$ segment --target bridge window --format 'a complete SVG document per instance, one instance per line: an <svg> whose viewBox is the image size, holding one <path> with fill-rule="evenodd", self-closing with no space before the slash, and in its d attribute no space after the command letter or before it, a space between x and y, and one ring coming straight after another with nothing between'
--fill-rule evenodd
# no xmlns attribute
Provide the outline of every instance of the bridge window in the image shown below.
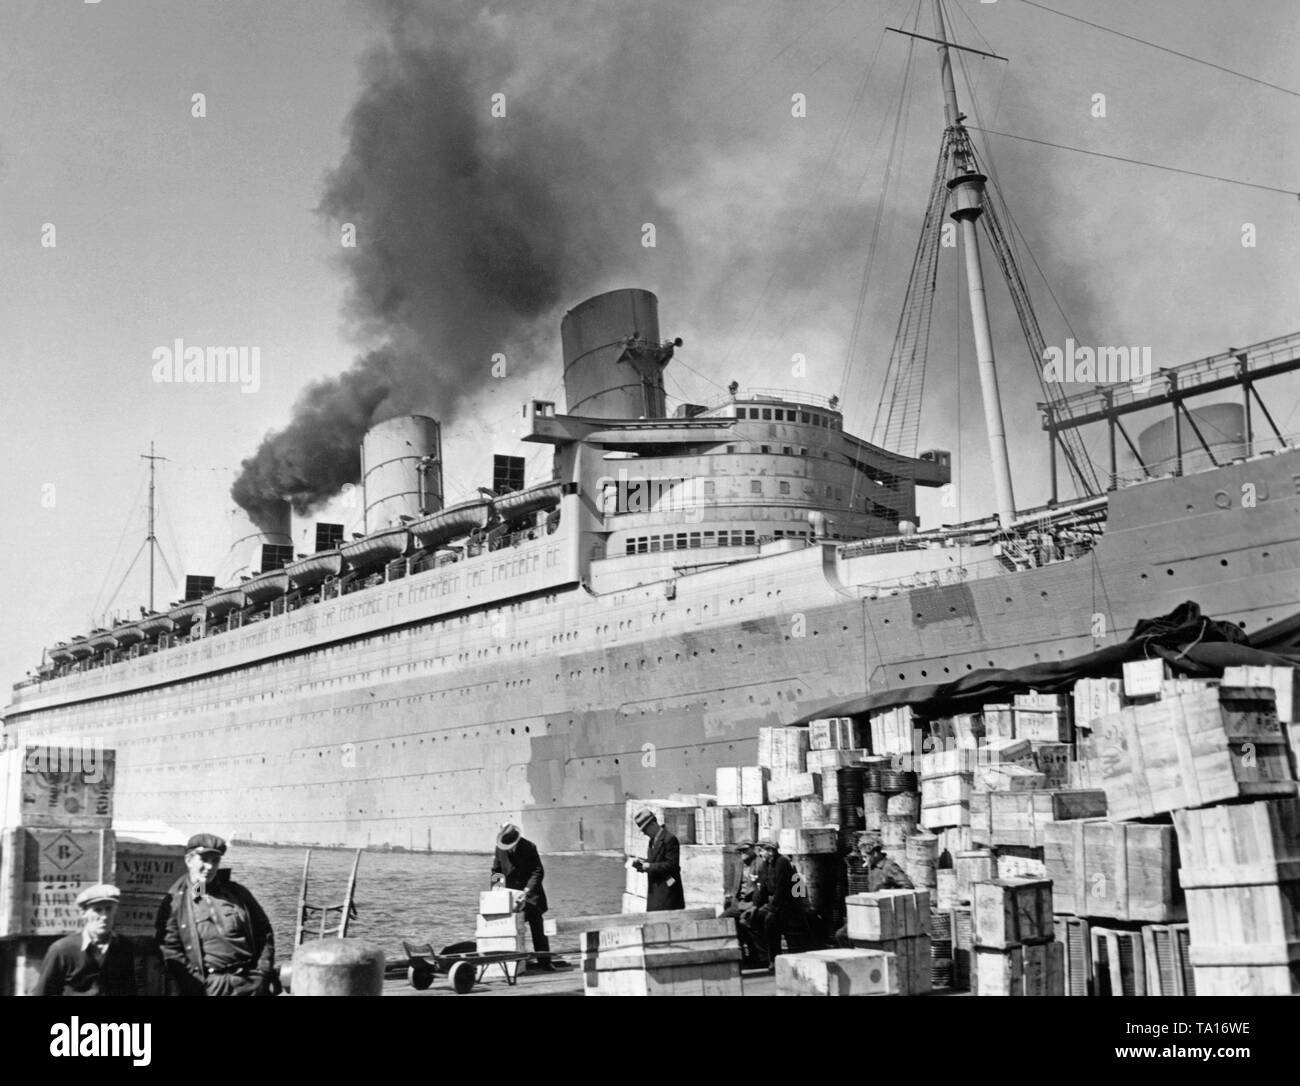
<svg viewBox="0 0 1300 1086"><path fill-rule="evenodd" d="M774 412L774 421L784 421L784 417L785 413L782 409L776 409Z"/></svg>
<svg viewBox="0 0 1300 1086"><path fill-rule="evenodd" d="M762 495L762 482L758 479L752 479L750 484L751 488L751 494L755 494Z"/></svg>
<svg viewBox="0 0 1300 1086"><path fill-rule="evenodd" d="M771 409L762 409L762 416L763 420L772 420L772 413Z"/></svg>
<svg viewBox="0 0 1300 1086"><path fill-rule="evenodd" d="M704 495L707 497L712 497L715 493L715 484L713 480L706 480L704 483Z"/></svg>
<svg viewBox="0 0 1300 1086"><path fill-rule="evenodd" d="M809 423L809 413L805 412L800 412L800 422L804 424Z"/></svg>
<svg viewBox="0 0 1300 1086"><path fill-rule="evenodd" d="M781 481L779 484L779 492L784 495L788 495L790 492L790 484L786 481Z"/></svg>

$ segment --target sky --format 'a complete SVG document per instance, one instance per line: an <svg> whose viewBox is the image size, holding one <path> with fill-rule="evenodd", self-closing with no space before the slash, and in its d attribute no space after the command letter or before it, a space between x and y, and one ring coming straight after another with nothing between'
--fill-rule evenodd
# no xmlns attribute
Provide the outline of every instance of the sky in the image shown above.
<svg viewBox="0 0 1300 1086"><path fill-rule="evenodd" d="M315 518L357 524L359 504L312 507L337 480L295 476L344 462L365 422L416 411L442 419L448 503L489 482L493 452L527 456L529 483L549 476L548 449L519 442L521 404L532 397L561 400L559 322L565 310L604 290L639 285L659 294L661 335L685 340L666 376L670 403L717 401L729 383L842 396L848 430L869 435L944 123L933 47L884 31L890 25L933 35L929 1L858 0L469 3L330 0L5 0L0 6L0 340L4 582L0 590L0 683L19 681L46 647L146 602L143 559L126 575L145 535L146 452L158 452L159 534L169 571L220 574L231 540L231 486L250 460L259 486L291 483L307 508L294 522L299 550ZM1288 89L1275 89L1079 23L1021 0L947 2L956 39L1008 59L962 58L957 89L971 126L1286 190L1300 189L1299 8L1287 0L1225 6L1213 0L1049 0L1045 6ZM972 133L1028 246L1024 270L1049 344L1149 345L1156 366L1176 364L1296 330L1298 198L977 132ZM953 451L956 509L922 496L921 526L987 515L993 500L958 249L943 250L919 446ZM1019 506L1047 499L1046 453L1026 350L989 253L984 256ZM256 381L221 384L157 380L157 351L175 343L257 348ZM1300 431L1296 387L1263 390L1283 430ZM178 597L177 585L160 566L158 605ZM490 371L495 353L508 356L504 377Z"/></svg>

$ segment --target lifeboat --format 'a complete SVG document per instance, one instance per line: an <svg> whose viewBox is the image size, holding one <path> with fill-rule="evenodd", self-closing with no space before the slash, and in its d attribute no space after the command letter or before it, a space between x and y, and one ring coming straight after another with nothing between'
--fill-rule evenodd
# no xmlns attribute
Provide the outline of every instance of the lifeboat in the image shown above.
<svg viewBox="0 0 1300 1086"><path fill-rule="evenodd" d="M69 652L74 659L79 660L87 658L93 655L95 650L91 645L86 637L84 635L72 638L68 646Z"/></svg>
<svg viewBox="0 0 1300 1086"><path fill-rule="evenodd" d="M217 590L203 598L202 603L206 609L209 617L215 619L220 618L233 610L243 607L245 595L243 585L234 587Z"/></svg>
<svg viewBox="0 0 1300 1086"><path fill-rule="evenodd" d="M90 648L97 653L117 648L117 641L111 632L101 629L92 631L88 641Z"/></svg>
<svg viewBox="0 0 1300 1086"><path fill-rule="evenodd" d="M50 661L57 664L69 662L74 658L66 642L60 642L55 647L48 650L47 655Z"/></svg>
<svg viewBox="0 0 1300 1086"><path fill-rule="evenodd" d="M260 604L284 596L289 590L289 574L285 569L266 572L247 581L241 585L245 598L249 604Z"/></svg>
<svg viewBox="0 0 1300 1086"><path fill-rule="evenodd" d="M406 526L407 530L416 538L421 549L432 550L445 541L467 535L471 532L485 528L491 515L492 502L480 498L447 508L431 514Z"/></svg>
<svg viewBox="0 0 1300 1086"><path fill-rule="evenodd" d="M146 639L153 640L160 634L173 631L175 622L169 613L159 613L148 615L139 621L136 625Z"/></svg>
<svg viewBox="0 0 1300 1086"><path fill-rule="evenodd" d="M127 647L144 639L145 635L140 628L140 623L129 623L114 628L112 634L119 647Z"/></svg>
<svg viewBox="0 0 1300 1086"><path fill-rule="evenodd" d="M302 588L315 587L329 578L341 576L343 566L343 558L340 548L316 553L287 565L286 571L290 580L295 587Z"/></svg>
<svg viewBox="0 0 1300 1086"><path fill-rule="evenodd" d="M202 600L194 600L182 604L172 609L168 614L174 623L176 631L183 634L188 633L192 623L206 611Z"/></svg>
<svg viewBox="0 0 1300 1086"><path fill-rule="evenodd" d="M501 520L510 521L540 510L552 508L560 503L563 485L560 481L555 480L496 497L492 503Z"/></svg>
<svg viewBox="0 0 1300 1086"><path fill-rule="evenodd" d="M387 563L406 554L410 545L411 535L406 526L399 525L371 533L340 547L342 557L350 570L356 573L364 573L382 567Z"/></svg>

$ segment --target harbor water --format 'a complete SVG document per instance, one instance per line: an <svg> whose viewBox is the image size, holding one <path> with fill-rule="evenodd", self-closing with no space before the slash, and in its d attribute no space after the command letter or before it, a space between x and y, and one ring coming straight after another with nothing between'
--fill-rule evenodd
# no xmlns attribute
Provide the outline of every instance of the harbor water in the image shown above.
<svg viewBox="0 0 1300 1086"><path fill-rule="evenodd" d="M402 941L432 944L435 949L474 938L479 892L488 889L492 855L366 851L361 854L355 898L357 917L349 926L349 936L368 940L381 947L390 963L403 960ZM233 879L247 887L265 908L275 931L278 960L287 961L291 954L305 849L236 843L231 845L223 866L231 869ZM549 903L548 918L619 913L625 875L621 856L579 854L542 857L545 870L544 884ZM311 904L336 904L342 902L355 853L349 850L313 849L307 898Z"/></svg>

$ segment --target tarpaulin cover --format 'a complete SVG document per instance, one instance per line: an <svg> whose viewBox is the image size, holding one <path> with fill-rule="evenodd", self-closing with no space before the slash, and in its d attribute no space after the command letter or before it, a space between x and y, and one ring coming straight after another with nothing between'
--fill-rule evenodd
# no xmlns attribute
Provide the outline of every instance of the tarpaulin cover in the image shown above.
<svg viewBox="0 0 1300 1086"><path fill-rule="evenodd" d="M985 702L1009 702L1014 694L1028 692L1068 692L1079 678L1120 677L1123 662L1158 657L1167 661L1176 674L1194 678L1219 677L1228 666L1273 666L1300 667L1300 614L1271 626L1251 640L1234 624L1205 618L1197 604L1189 600L1164 617L1140 620L1127 642L1067 660L1043 662L1012 669L980 669L950 682L919 685L875 692L822 708L805 719L852 715L908 704L924 717L933 718L978 711Z"/></svg>

